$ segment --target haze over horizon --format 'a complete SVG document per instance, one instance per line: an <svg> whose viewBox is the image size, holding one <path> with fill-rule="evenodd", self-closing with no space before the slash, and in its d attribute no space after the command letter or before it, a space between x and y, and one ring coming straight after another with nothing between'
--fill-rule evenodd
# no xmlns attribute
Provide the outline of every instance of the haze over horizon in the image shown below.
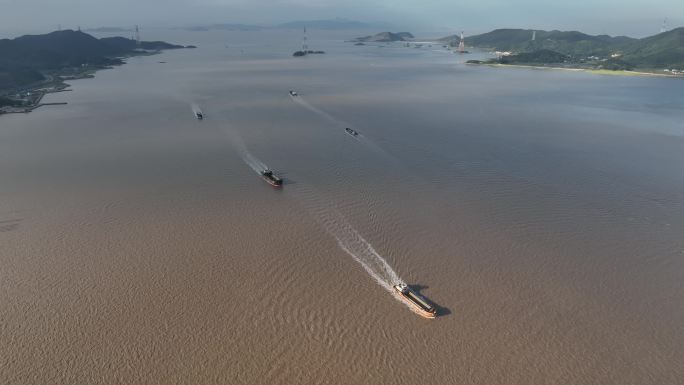
<svg viewBox="0 0 684 385"><path fill-rule="evenodd" d="M270 25L291 21L341 18L391 26L398 30L429 33L446 33L464 30L471 35L499 28L521 28L575 30L591 34L625 35L640 37L657 34L666 16L668 29L684 26L684 5L675 0L655 0L644 10L643 3L632 0L621 2L607 0L549 4L539 0L525 0L510 2L495 0L484 3L472 0L467 0L458 4L444 0L434 0L424 3L401 0L346 1L342 4L331 0L264 0L256 4L246 0L148 0L143 3L131 0L112 1L108 0L62 0L58 2L46 0L0 0L3 11L0 15L0 37L11 37L25 33L36 33L54 30L59 24L64 28L115 26L122 27L139 24L148 28L171 27L223 23Z"/></svg>

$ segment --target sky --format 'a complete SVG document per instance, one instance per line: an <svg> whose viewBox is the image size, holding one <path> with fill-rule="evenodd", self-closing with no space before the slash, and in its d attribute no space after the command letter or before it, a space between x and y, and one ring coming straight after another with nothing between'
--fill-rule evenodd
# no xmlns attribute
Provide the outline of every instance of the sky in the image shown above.
<svg viewBox="0 0 684 385"><path fill-rule="evenodd" d="M56 29L59 24L64 28L89 28L105 26L126 27L136 24L151 27L168 27L223 23L270 24L299 20L343 18L368 22L386 23L397 29L415 32L451 32L466 30L466 35L486 32L496 28L522 28L575 30L595 34L625 35L639 37L658 33L664 18L668 18L668 28L684 26L684 0L574 0L570 1L538 0L335 0L0 0L0 29L1 33L45 32Z"/></svg>

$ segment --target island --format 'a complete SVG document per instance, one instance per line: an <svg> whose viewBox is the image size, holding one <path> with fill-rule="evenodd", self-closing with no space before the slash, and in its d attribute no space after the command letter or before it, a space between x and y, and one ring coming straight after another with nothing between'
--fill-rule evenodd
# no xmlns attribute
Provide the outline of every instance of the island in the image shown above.
<svg viewBox="0 0 684 385"><path fill-rule="evenodd" d="M98 39L81 31L63 30L41 35L27 35L12 39L0 39L0 114L14 112L29 112L42 105L41 100L46 93L65 91L68 86L64 81L75 79L93 77L96 71L123 64L126 57L141 55L149 55L170 49L192 48L195 46L182 46L159 41L137 41L122 37L110 37Z"/></svg>
<svg viewBox="0 0 684 385"><path fill-rule="evenodd" d="M474 47L494 51L496 57L488 60L469 60L467 64L481 64L503 66L525 66L593 71L600 73L657 75L672 76L684 76L684 28L678 28L655 35L640 39L623 36L612 37L607 35L590 35L575 31L552 31L517 29L499 29L483 34L466 37L467 44ZM454 35L439 39L441 43L454 47L460 40L460 36Z"/></svg>
<svg viewBox="0 0 684 385"><path fill-rule="evenodd" d="M305 56L309 54L325 54L325 52L320 50L298 50L300 51L295 51L293 54L293 56L298 57Z"/></svg>
<svg viewBox="0 0 684 385"><path fill-rule="evenodd" d="M373 35L365 36L356 38L351 42L386 42L407 41L414 38L412 34L408 32L400 32L396 33L390 32L383 32Z"/></svg>

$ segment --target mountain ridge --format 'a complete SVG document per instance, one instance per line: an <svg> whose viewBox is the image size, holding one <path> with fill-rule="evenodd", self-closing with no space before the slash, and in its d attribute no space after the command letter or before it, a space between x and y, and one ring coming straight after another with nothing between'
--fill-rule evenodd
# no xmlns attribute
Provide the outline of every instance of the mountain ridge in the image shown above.
<svg viewBox="0 0 684 385"><path fill-rule="evenodd" d="M0 39L0 89L17 87L41 81L45 78L43 73L59 71L68 68L75 69L82 68L98 69L113 65L124 64L120 57L167 49L191 48L159 41L149 42L140 42L139 46L136 41L121 37L108 37L99 39L81 31L63 30L40 35L26 35L11 39Z"/></svg>
<svg viewBox="0 0 684 385"><path fill-rule="evenodd" d="M408 32L399 32L395 33L391 32L382 32L372 35L365 36L354 39L352 41L361 42L383 42L406 41L414 38L414 35Z"/></svg>
<svg viewBox="0 0 684 385"><path fill-rule="evenodd" d="M466 44L475 47L511 52L515 54L532 53L543 50L550 51L567 56L572 60L578 60L590 57L602 57L607 59L619 57L626 65L638 68L664 68L675 67L684 68L684 27L680 27L658 34L640 39L623 36L591 35L576 31L563 31L555 30L549 31L525 29L498 29L482 34L465 37ZM457 45L460 38L457 34L438 39L440 42L452 45Z"/></svg>

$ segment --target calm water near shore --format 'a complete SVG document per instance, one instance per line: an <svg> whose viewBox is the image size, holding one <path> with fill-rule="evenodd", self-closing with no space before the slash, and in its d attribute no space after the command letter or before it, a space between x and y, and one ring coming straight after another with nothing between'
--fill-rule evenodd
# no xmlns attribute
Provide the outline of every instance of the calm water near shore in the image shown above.
<svg viewBox="0 0 684 385"><path fill-rule="evenodd" d="M341 41L357 34L311 35L310 47L328 54L293 59L300 32L192 33L173 31L152 38L200 47L129 59L126 65L97 73L95 79L72 81L74 92L46 95L45 102L69 102L66 106L45 106L27 115L0 116L0 383L17 384L380 384L678 384L684 376L684 82L674 79L605 76L583 73L464 65L465 60L485 55L457 56L436 45L422 48L357 46ZM413 286L439 306L441 316L431 321L415 315L387 289L396 278ZM254 171L264 164L286 178L282 191L271 189ZM192 107L202 109L206 120L195 120ZM344 133L347 126L361 133L359 139ZM298 99L287 95L291 88L301 93Z"/></svg>

